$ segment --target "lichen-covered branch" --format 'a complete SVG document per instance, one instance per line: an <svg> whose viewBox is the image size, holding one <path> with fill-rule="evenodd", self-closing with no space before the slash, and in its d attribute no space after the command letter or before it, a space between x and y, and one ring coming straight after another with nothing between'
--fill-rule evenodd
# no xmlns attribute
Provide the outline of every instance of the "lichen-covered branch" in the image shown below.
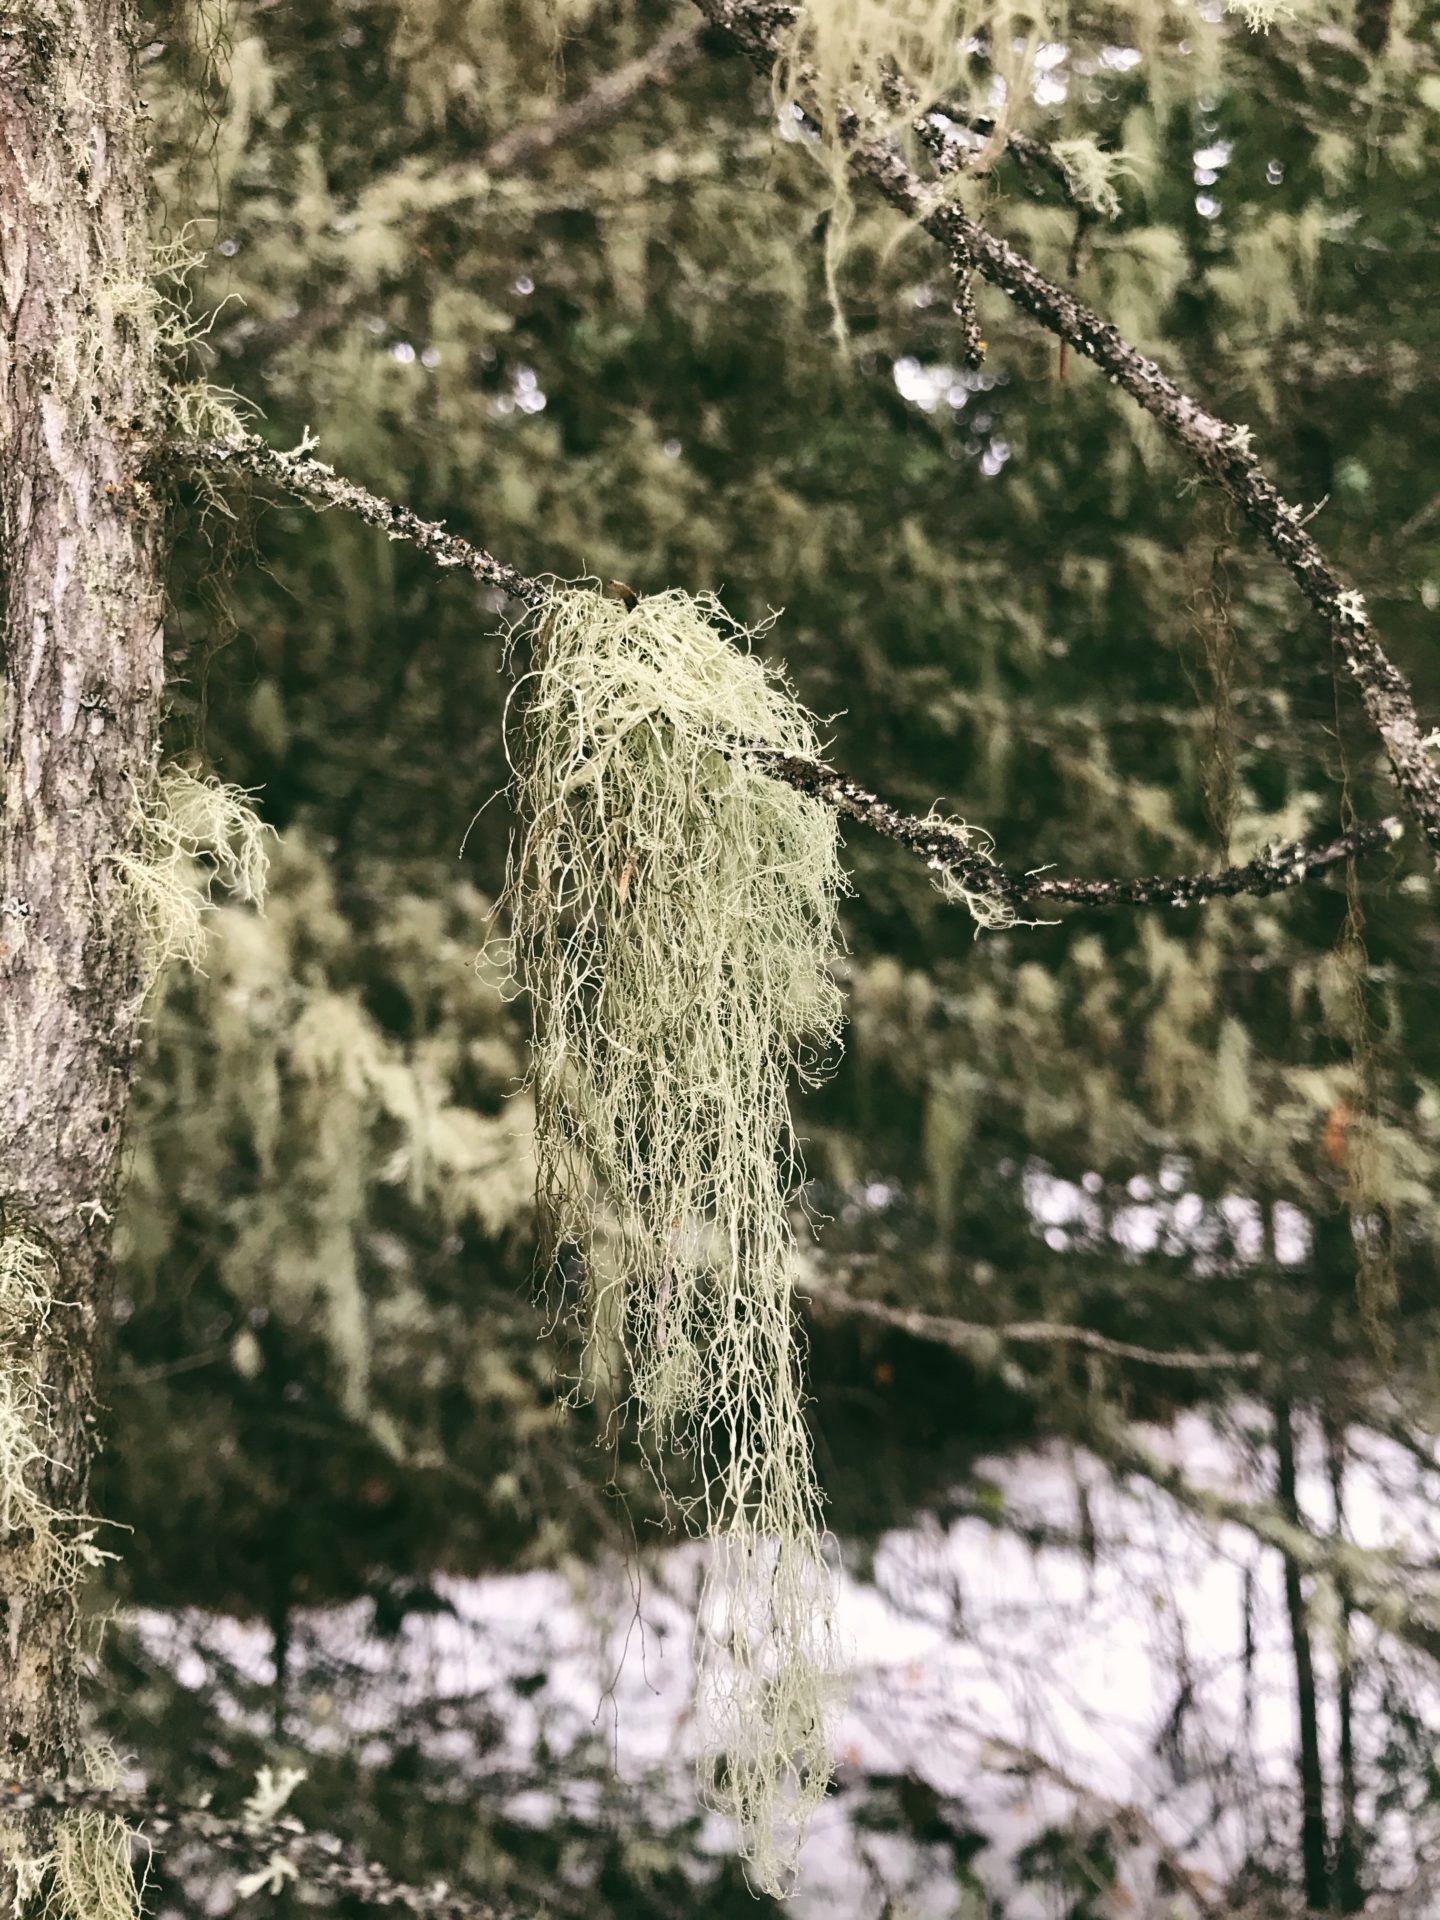
<svg viewBox="0 0 1440 1920"><path fill-rule="evenodd" d="M345 1896L375 1907L397 1909L423 1920L518 1920L517 1909L477 1898L438 1880L425 1888L401 1881L330 1833L311 1833L289 1816L265 1824L223 1815L205 1807L177 1804L148 1789L101 1786L82 1781L29 1779L0 1786L0 1819L39 1812L58 1815L87 1809L117 1817L138 1828L152 1844L172 1837L194 1841L240 1865L261 1870L256 1885L282 1886L288 1881L334 1896Z"/></svg>
<svg viewBox="0 0 1440 1920"><path fill-rule="evenodd" d="M820 760L798 758L737 741L735 751L752 754L772 776L917 854L938 878L948 877L968 898L994 904L1012 919L1014 906L1028 902L1104 906L1197 906L1213 898L1272 894L1294 886L1352 857L1395 841L1403 831L1396 817L1360 826L1319 843L1296 842L1265 850L1243 865L1183 876L1131 878L1066 878L1044 869L1018 871L1005 868L980 849L975 835L939 815L908 816ZM427 520L339 475L304 449L282 454L249 434L232 442L181 443L171 447L170 458L213 470L232 470L276 486L315 506L345 509L392 538L413 544L443 568L462 570L531 609L541 606L552 588L549 582L519 572L440 523Z"/></svg>
<svg viewBox="0 0 1440 1920"><path fill-rule="evenodd" d="M1066 204L1078 212L1083 208L1076 195L1074 180L1059 155L1044 142L1010 128L1003 133L1004 149L1012 156L1029 186L1034 186L1037 176L1043 176ZM940 172L949 173L966 171L974 151L958 144L956 137L932 121L927 121L921 135L933 154ZM997 135L997 121L992 117L947 101L938 109L947 119L987 141Z"/></svg>
<svg viewBox="0 0 1440 1920"><path fill-rule="evenodd" d="M528 606L538 606L545 596L545 583L521 574L438 522L427 521L408 508L392 503L338 474L332 466L311 456L308 442L292 452L277 452L255 435L245 434L231 440L176 445L171 453L197 466L242 473L283 489L312 506L338 508L384 532L388 538L413 544L443 569L460 569Z"/></svg>
<svg viewBox="0 0 1440 1920"><path fill-rule="evenodd" d="M889 202L939 242L958 276L975 270L1047 330L1091 361L1150 414L1200 470L1225 490L1274 552L1328 630L1378 733L1406 804L1440 866L1440 757L1432 756L1405 677L1385 653L1358 592L1348 586L1309 533L1297 508L1288 503L1253 458L1248 430L1223 421L1186 392L1115 329L1041 272L1017 249L965 214L952 195L914 171L891 139L881 136L852 109L841 108L836 129L853 176L872 183ZM700 10L762 73L771 74L796 17L796 8L773 0L695 0Z"/></svg>

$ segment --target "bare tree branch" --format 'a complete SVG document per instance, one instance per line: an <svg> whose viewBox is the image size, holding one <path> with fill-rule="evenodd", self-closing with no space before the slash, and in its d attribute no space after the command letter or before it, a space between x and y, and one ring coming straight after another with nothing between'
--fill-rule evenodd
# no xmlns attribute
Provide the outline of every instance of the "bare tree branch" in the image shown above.
<svg viewBox="0 0 1440 1920"><path fill-rule="evenodd" d="M545 119L510 128L495 137L474 159L452 163L424 177L427 197L443 192L447 207L483 195L497 180L529 172L568 144L596 133L617 121L646 89L676 79L703 56L709 29L697 21L674 28L645 53L598 79L586 92ZM220 340L226 351L252 355L307 344L329 332L355 311L359 298L352 293L258 325L250 321L221 331Z"/></svg>
<svg viewBox="0 0 1440 1920"><path fill-rule="evenodd" d="M1141 1833L1146 1837L1177 1884L1181 1886L1207 1920L1218 1920L1228 1910L1210 1889L1207 1876L1200 1870L1192 1869L1154 1821L1137 1803L1109 1799L1034 1748L977 1727L973 1729L992 1748L1008 1757L1011 1770L1020 1775L1042 1777L1054 1783L1123 1836Z"/></svg>
<svg viewBox="0 0 1440 1920"><path fill-rule="evenodd" d="M771 775L916 853L933 872L950 876L973 894L1007 904L1035 901L1100 906L1195 906L1217 897L1273 895L1359 854L1393 842L1403 831L1396 817L1362 825L1320 843L1296 842L1265 850L1245 865L1183 876L1109 879L1065 878L1043 869L1020 872L1003 867L977 848L974 836L939 816L908 816L826 764L782 755L763 747L737 741L735 751L749 756ZM444 569L457 568L534 610L544 603L548 582L523 574L438 522L429 521L343 477L303 448L281 454L252 434L237 442L196 442L173 446L169 456L201 467L237 471L279 487L312 506L341 508L393 538L413 544Z"/></svg>
<svg viewBox="0 0 1440 1920"><path fill-rule="evenodd" d="M1345 1590L1353 1608L1368 1615L1377 1627L1434 1660L1440 1661L1440 1595L1432 1576L1428 1590L1415 1591L1406 1587L1394 1559L1381 1550L1366 1550L1340 1537L1320 1537L1270 1503L1248 1500L1226 1489L1196 1486L1176 1467L1151 1450L1118 1414L1108 1409L1091 1407L1077 1436L1121 1473L1145 1479L1165 1493L1179 1507L1210 1524L1228 1523L1239 1527L1281 1554L1303 1574L1323 1575Z"/></svg>
<svg viewBox="0 0 1440 1920"><path fill-rule="evenodd" d="M958 277L976 270L1041 325L1095 364L1150 414L1198 467L1228 493L1272 550L1325 624L1380 736L1404 800L1440 867L1440 759L1432 759L1407 682L1381 646L1358 592L1347 586L1306 529L1298 509L1288 504L1252 457L1248 430L1222 421L1181 389L1151 360L1006 242L967 216L953 198L915 172L889 138L880 136L852 109L840 108L835 128L855 177L870 181L890 203L939 242ZM796 8L776 0L695 0L700 10L765 75L773 71L782 42L797 20Z"/></svg>
<svg viewBox="0 0 1440 1920"><path fill-rule="evenodd" d="M1258 1352L1190 1351L1160 1350L1115 1339L1083 1326L1043 1321L984 1324L890 1306L825 1289L808 1296L807 1309L812 1317L823 1319L861 1319L896 1330L923 1341L970 1355L1010 1344L1071 1345L1109 1357L1165 1369L1192 1371L1248 1371L1260 1366L1262 1357Z"/></svg>
<svg viewBox="0 0 1440 1920"><path fill-rule="evenodd" d="M696 23L676 26L644 54L600 78L584 95L560 108L546 120L513 128L495 138L479 156L478 167L487 174L511 173L536 164L557 148L604 128L618 119L647 87L671 81L697 62L703 53L705 28Z"/></svg>
<svg viewBox="0 0 1440 1920"><path fill-rule="evenodd" d="M1440 1663L1440 1567L1406 1567L1384 1550L1366 1549L1341 1536L1322 1537L1271 1502L1252 1500L1224 1487L1201 1486L1151 1448L1119 1412L1091 1397L1081 1410L1072 1409L1071 1436L1106 1462L1118 1475L1142 1479L1164 1493L1179 1508L1209 1526L1234 1525L1279 1553L1303 1575L1323 1576L1342 1589L1354 1610L1368 1616L1378 1629ZM993 1328L821 1293L810 1301L810 1311L837 1317L861 1317L890 1325L918 1339L976 1356L1011 1341L1068 1340L1122 1357L1159 1365L1251 1368L1264 1360L1262 1355L1166 1354L1107 1340L1084 1329L1046 1323L1023 1323Z"/></svg>

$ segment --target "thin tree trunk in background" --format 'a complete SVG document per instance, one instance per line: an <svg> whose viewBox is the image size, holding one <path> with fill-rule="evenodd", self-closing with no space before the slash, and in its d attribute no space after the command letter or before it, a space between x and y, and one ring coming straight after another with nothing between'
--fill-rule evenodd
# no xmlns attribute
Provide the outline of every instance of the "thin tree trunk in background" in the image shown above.
<svg viewBox="0 0 1440 1920"><path fill-rule="evenodd" d="M1330 1909L1330 1872L1314 1664L1300 1574L1296 1560L1284 1555L1285 1597L1295 1669L1299 1735L1299 1780L1301 1796L1301 1854L1306 1905L1315 1913ZM1282 1400L1275 1404L1278 1503L1286 1519L1299 1526L1301 1518L1298 1505L1292 1416L1289 1402Z"/></svg>
<svg viewBox="0 0 1440 1920"><path fill-rule="evenodd" d="M1341 1798L1341 1821L1335 1853L1335 1892L1338 1911L1347 1914L1359 1912L1366 1902L1362 1882L1363 1846L1358 1815L1358 1787L1354 1739L1354 1671L1351 1608L1347 1584L1342 1580L1337 1582L1341 1606L1338 1689L1338 1758ZM1336 1536L1345 1537L1344 1500L1345 1440L1344 1429L1328 1417L1324 1427Z"/></svg>
<svg viewBox="0 0 1440 1920"><path fill-rule="evenodd" d="M157 525L141 477L159 417L145 204L146 152L132 62L137 26L130 0L0 0L0 698L0 1235L23 1235L48 1249L59 1267L49 1319L7 1330L3 1366L38 1376L50 1398L36 1491L66 1514L84 1508L95 1424L90 1392L96 1352L108 1326L109 1225L117 1193L117 1152L138 1038L138 955L110 857L125 837L133 791L153 764L162 677ZM73 1595L64 1581L38 1582L26 1539L0 1533L0 1778L62 1775L78 1765L78 1674ZM13 1895L13 1872L0 1856L0 1906Z"/></svg>

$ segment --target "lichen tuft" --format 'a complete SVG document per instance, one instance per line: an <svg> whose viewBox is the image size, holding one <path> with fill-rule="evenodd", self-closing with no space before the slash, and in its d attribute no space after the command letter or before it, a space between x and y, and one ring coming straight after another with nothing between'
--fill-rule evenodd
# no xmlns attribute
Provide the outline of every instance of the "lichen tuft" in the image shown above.
<svg viewBox="0 0 1440 1920"><path fill-rule="evenodd" d="M802 1172L788 1113L788 1079L817 1080L838 1040L841 1004L832 973L842 879L835 818L824 804L769 778L735 748L748 741L809 759L820 751L812 721L714 600L667 592L626 606L588 590L559 587L534 619L535 665L518 687L524 709L514 761L524 835L508 880L515 968L531 999L540 1215L554 1271L578 1250L586 1277L585 1329L594 1364L616 1353L639 1425L664 1456L682 1450L698 1467L700 1491L679 1504L716 1543L706 1600L700 1687L718 1804L735 1817L756 1884L777 1889L830 1775L829 1717L836 1690L833 1602L808 1433L793 1298L795 1249L790 1207Z"/></svg>
<svg viewBox="0 0 1440 1920"><path fill-rule="evenodd" d="M134 1833L119 1816L83 1807L65 1814L56 1825L52 1852L42 1864L48 1869L41 1920L140 1920L143 1888L136 1878L133 1861ZM111 1749L98 1743L85 1749L85 1777L95 1785L114 1786L120 1779L120 1767Z"/></svg>
<svg viewBox="0 0 1440 1920"><path fill-rule="evenodd" d="M131 812L132 844L114 855L114 864L142 932L145 958L144 981L147 992L171 962L178 960L197 970L205 958L207 912L217 880L234 899L263 908L269 863L268 843L273 834L256 813L245 790L172 764L163 769L146 790L136 790Z"/></svg>

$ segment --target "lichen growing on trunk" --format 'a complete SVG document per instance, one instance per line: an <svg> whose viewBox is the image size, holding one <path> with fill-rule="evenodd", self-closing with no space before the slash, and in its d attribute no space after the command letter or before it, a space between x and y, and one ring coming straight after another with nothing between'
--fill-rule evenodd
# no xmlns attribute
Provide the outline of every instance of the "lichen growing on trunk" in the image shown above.
<svg viewBox="0 0 1440 1920"><path fill-rule="evenodd" d="M58 1448L49 1387L53 1320L67 1305L58 1294L60 1267L52 1251L27 1227L0 1217L0 1535L9 1545L12 1589L37 1600L74 1591L85 1571L106 1556L96 1541L96 1528L83 1514L56 1507L38 1483ZM55 1920L133 1920L140 1907L131 1864L129 1829L114 1817L81 1810L55 1823L50 1849L39 1853L16 1828L0 1827L0 1856L12 1874L11 1907L18 1920L34 1905Z"/></svg>
<svg viewBox="0 0 1440 1920"><path fill-rule="evenodd" d="M160 523L148 477L165 406L149 281L147 128L134 70L143 30L130 0L23 0L0 35L0 541L5 573L0 615L0 1189L11 1296L22 1311L6 1328L0 1368L8 1458L4 1473L14 1526L0 1533L0 1762L9 1777L65 1777L81 1760L74 1571L95 1550L82 1521L96 1436L93 1382L109 1334L109 1222L116 1211L125 1107L139 1041L138 936L121 906L112 856L124 846L132 791L154 763L163 676ZM0 1848L0 1911L23 1892L21 1864L52 1852L56 1822L43 1811L13 1819L14 1838ZM17 1231L54 1258L47 1310L15 1273Z"/></svg>
<svg viewBox="0 0 1440 1920"><path fill-rule="evenodd" d="M13 1557L11 1577L19 1589L36 1594L73 1589L85 1569L106 1557L95 1541L95 1529L82 1515L55 1507L37 1484L41 1470L50 1463L56 1447L47 1379L59 1267L50 1251L27 1230L0 1219L0 1534L10 1545Z"/></svg>
<svg viewBox="0 0 1440 1920"><path fill-rule="evenodd" d="M142 1912L142 1886L136 1880L132 1851L136 1836L120 1817L98 1809L82 1808L66 1813L56 1825L53 1853L49 1861L43 1920L136 1920ZM112 1787L119 1784L122 1770L114 1753L104 1742L87 1745L83 1758L84 1779L97 1786Z"/></svg>
<svg viewBox="0 0 1440 1920"><path fill-rule="evenodd" d="M83 1806L64 1813L54 1824L51 1846L43 1853L30 1850L16 1827L0 1823L0 1853L13 1875L10 1920L25 1920L28 1914L42 1920L138 1920L143 1910L143 1889L135 1875L133 1847L139 1837L115 1814ZM121 1770L110 1748L94 1743L85 1749L82 1774L87 1783L108 1788L119 1784Z"/></svg>
<svg viewBox="0 0 1440 1920"><path fill-rule="evenodd" d="M144 964L141 981L147 991L173 961L199 969L206 945L206 918L216 880L234 899L263 909L269 863L268 842L273 833L258 817L245 791L172 762L133 794L130 818L130 844L113 855L113 864L122 881L129 909L143 934Z"/></svg>
<svg viewBox="0 0 1440 1920"><path fill-rule="evenodd" d="M813 724L779 676L753 656L716 603L670 592L627 605L568 587L555 592L535 619L536 664L517 689L524 706L515 763L523 836L508 887L517 971L532 1000L540 1214L548 1260L557 1265L577 1249L584 1263L590 1348L619 1347L631 1405L661 1460L679 1450L698 1465L700 1492L683 1502L688 1518L716 1541L700 1682L720 1803L735 1817L757 1883L778 1886L804 1819L826 1788L835 1661L831 1584L822 1553L821 1506L804 1418L801 1361L793 1304L793 1204L801 1168L788 1113L789 1078L818 1078L839 1035L840 999L832 974L842 880L835 817L823 803L768 778L749 762L744 742L811 759L819 752Z"/></svg>

